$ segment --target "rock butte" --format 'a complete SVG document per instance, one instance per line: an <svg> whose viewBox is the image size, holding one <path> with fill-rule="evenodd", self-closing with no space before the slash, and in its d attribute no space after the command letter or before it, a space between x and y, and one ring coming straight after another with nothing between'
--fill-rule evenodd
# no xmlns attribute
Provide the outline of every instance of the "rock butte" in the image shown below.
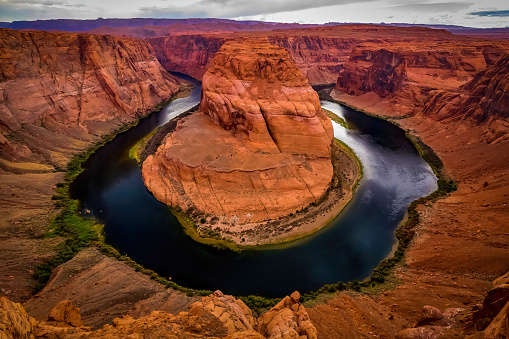
<svg viewBox="0 0 509 339"><path fill-rule="evenodd" d="M143 165L143 177L146 185L158 200L186 211L197 210L209 215L226 217L237 223L257 222L276 218L299 210L320 198L326 191L332 178L331 143L333 136L332 124L322 111L317 93L311 88L306 79L284 50L261 40L253 42L228 42L216 53L213 64L203 78L201 105L199 111L180 121L174 132L167 136L155 154L147 158Z"/></svg>

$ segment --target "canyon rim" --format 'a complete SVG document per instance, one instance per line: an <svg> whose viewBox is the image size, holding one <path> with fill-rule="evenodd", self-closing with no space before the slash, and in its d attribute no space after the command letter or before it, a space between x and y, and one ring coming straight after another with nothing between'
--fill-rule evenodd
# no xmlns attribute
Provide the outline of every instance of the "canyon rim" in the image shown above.
<svg viewBox="0 0 509 339"><path fill-rule="evenodd" d="M371 337L394 338L451 337L496 338L508 336L508 306L509 235L507 231L509 186L508 95L508 36L503 31L387 25L297 25L193 19L159 25L156 19L118 21L126 27L103 27L101 32L86 32L85 21L70 21L80 32L47 32L28 25L25 30L1 29L0 136L0 239L1 331L8 337L95 337L110 335L141 335L153 330L154 335L179 335L183 337L248 338L295 337L340 338ZM281 198L281 211L259 208L250 217L241 196L230 205L214 206L205 221L210 223L218 210L223 210L229 225L234 214L238 223L273 218L300 210L323 195L334 176L332 131L309 84L317 86L323 96L396 123L418 143L434 149L434 161L447 180L439 184L458 186L439 199L416 206L412 241L408 244L402 263L392 268L383 285L369 281L351 284L349 292L324 287L312 302L294 293L255 314L244 302L218 291L201 296L176 290L144 267L111 256L95 241L85 241L52 272L47 284L34 296L34 273L40 265L62 257L64 246L81 233L46 235L62 206L53 205L69 198L56 195L66 184L64 169L74 155L81 154L106 135L134 122L174 95L184 84L167 71L179 71L203 80L203 98L199 112L186 116L143 166L146 182L169 181L155 170L164 164L188 184L199 166L212 177L224 170L237 172L236 187L246 182L238 164L246 164L251 170L276 169L301 195L298 199L287 189L264 194L275 201ZM271 114L272 105L293 111L296 101L311 124L297 124L300 138L291 137L278 121L290 119L286 114ZM197 200L198 190L193 185L186 198L204 212L218 200ZM160 200L187 207L180 194L160 194ZM225 154L222 146L231 154L214 169L213 159ZM196 150L180 146L189 137ZM60 21L40 22L50 29ZM244 59L236 65L229 53ZM252 307L260 300L243 298ZM165 157L166 147L177 156ZM300 182L294 173L305 170ZM221 148L209 141L220 139ZM300 98L288 100L294 93Z"/></svg>

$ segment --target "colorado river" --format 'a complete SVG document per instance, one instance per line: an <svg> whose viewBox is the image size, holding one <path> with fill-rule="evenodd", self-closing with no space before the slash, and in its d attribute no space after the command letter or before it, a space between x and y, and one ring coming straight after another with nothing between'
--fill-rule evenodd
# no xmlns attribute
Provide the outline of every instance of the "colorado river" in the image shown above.
<svg viewBox="0 0 509 339"><path fill-rule="evenodd" d="M355 151L364 166L364 176L349 205L330 225L313 235L285 246L257 251L251 250L238 253L227 250L221 250L195 242L184 233L183 229L167 207L155 199L145 188L137 162L128 157L129 149L146 134L199 103L201 86L193 80L195 87L189 97L175 100L162 110L141 121L139 125L119 135L111 142L97 151L87 162L85 170L71 186L71 194L82 202L82 208L90 210L92 215L105 225L104 230L107 242L136 261L183 286L201 289L220 289L224 292L238 295L257 294L277 298L297 290L303 293L320 288L324 284L363 279L390 253L396 240L394 232L411 201L427 195L436 189L436 178L428 165L419 155L402 130L389 123L343 107L332 102L322 101L322 106L344 118L352 128L348 130L333 122L335 137L343 141Z"/></svg>

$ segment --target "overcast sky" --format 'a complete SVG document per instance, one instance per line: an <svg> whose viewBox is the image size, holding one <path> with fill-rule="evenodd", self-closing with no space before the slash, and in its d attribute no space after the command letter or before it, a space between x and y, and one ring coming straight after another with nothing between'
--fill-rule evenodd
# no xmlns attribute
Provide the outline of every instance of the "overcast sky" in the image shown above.
<svg viewBox="0 0 509 339"><path fill-rule="evenodd" d="M206 17L285 22L311 23L344 22L386 23L395 22L430 24L452 24L475 27L509 27L509 0L469 0L465 2L437 0L259 0L79 0L0 0L0 21L70 18L82 19L147 17L160 18L202 18Z"/></svg>

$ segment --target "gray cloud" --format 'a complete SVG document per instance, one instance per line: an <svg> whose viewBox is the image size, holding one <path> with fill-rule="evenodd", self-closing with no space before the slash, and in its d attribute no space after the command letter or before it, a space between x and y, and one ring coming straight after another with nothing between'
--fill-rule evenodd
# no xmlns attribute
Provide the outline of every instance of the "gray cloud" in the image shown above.
<svg viewBox="0 0 509 339"><path fill-rule="evenodd" d="M337 5L374 1L376 0L316 0L312 1L306 0L201 0L184 6L148 7L139 8L143 16L158 17L213 17L232 18L246 16L263 15L284 12L291 12L314 8L318 8Z"/></svg>
<svg viewBox="0 0 509 339"><path fill-rule="evenodd" d="M437 12L445 12L445 11L454 13L468 8L474 3L472 2L444 2L438 3L420 2L422 3L407 4L397 5L392 7L393 9L398 10L412 12L428 13Z"/></svg>
<svg viewBox="0 0 509 339"><path fill-rule="evenodd" d="M82 18L91 13L84 10L76 10L76 8L81 8L86 5L80 4L72 4L65 1L53 0L42 1L34 0L11 0L8 2L0 2L0 21L30 20L39 19L70 18Z"/></svg>
<svg viewBox="0 0 509 339"><path fill-rule="evenodd" d="M478 16L483 17L509 17L509 10L486 10L482 11L478 11L467 13L470 15Z"/></svg>

